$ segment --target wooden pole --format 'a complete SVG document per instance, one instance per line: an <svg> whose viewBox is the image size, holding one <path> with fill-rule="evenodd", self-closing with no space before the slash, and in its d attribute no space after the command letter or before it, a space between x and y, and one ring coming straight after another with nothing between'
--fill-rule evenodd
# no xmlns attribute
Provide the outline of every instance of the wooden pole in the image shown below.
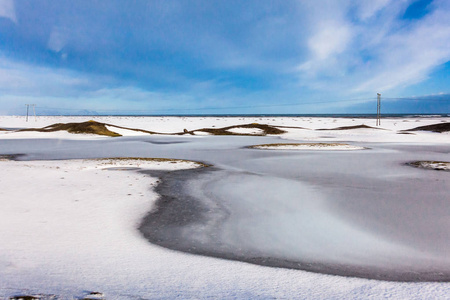
<svg viewBox="0 0 450 300"><path fill-rule="evenodd" d="M27 108L26 121L27 122L28 122L29 112L30 105L32 107L35 118L35 121L37 121L35 109L35 104L25 104Z"/></svg>
<svg viewBox="0 0 450 300"><path fill-rule="evenodd" d="M381 94L379 93L377 93L377 117L376 126L380 126L381 124Z"/></svg>
<svg viewBox="0 0 450 300"><path fill-rule="evenodd" d="M25 104L27 108L26 121L27 122L28 122L29 108L29 104Z"/></svg>

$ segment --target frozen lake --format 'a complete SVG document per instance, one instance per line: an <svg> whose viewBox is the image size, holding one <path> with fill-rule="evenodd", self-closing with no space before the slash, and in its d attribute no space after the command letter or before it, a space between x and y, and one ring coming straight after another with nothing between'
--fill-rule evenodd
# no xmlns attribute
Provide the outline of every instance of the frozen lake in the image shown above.
<svg viewBox="0 0 450 300"><path fill-rule="evenodd" d="M450 211L448 192L450 188L450 172L424 170L404 165L411 160L448 160L449 146L384 143L352 143L371 149L354 151L281 151L246 149L249 145L284 142L276 137L237 137L227 136L189 137L151 136L93 140L22 139L8 141L2 145L1 154L26 154L23 160L116 157L162 157L198 160L215 166L210 168L169 172L151 171L163 179L157 190L162 196L158 208L147 217L140 229L151 242L176 250L266 265L301 269L324 273L403 281L450 281Z"/></svg>

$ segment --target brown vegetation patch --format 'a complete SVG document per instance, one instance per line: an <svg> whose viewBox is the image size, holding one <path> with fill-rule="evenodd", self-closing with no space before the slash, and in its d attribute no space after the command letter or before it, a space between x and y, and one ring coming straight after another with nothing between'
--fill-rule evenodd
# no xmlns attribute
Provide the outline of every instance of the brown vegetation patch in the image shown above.
<svg viewBox="0 0 450 300"><path fill-rule="evenodd" d="M59 123L55 124L42 128L38 129L34 128L28 129L22 129L18 131L30 131L45 132L66 131L70 133L79 134L94 134L115 137L122 136L115 132L108 130L106 127L107 124L101 123L94 121L86 121L88 122L76 123Z"/></svg>
<svg viewBox="0 0 450 300"><path fill-rule="evenodd" d="M442 123L430 125L422 126L407 130L404 131L428 131L441 133L450 131L450 122L446 122L448 123Z"/></svg>
<svg viewBox="0 0 450 300"><path fill-rule="evenodd" d="M206 128L189 131L185 131L181 133L178 133L178 135L182 135L187 133L194 135L194 132L197 131L206 132L212 135L226 135L249 136L257 136L274 135L278 135L287 132L276 127L265 124L252 123L250 124L235 125L221 128ZM235 129L235 128L258 129L262 130L262 132L253 134L247 133L239 133L228 131L231 129Z"/></svg>
<svg viewBox="0 0 450 300"><path fill-rule="evenodd" d="M115 137L121 136L121 134L109 130L106 126L107 126L150 134L173 135L183 135L188 134L195 135L195 131L198 131L208 133L212 135L227 135L250 136L255 136L276 135L284 133L286 132L274 126L256 123L237 125L220 128L205 128L188 131L186 128L183 132L175 133L161 133L140 129L130 128L92 121L86 121L88 122L74 123L58 123L42 128L36 128L22 129L17 131L29 131L46 132L65 131L76 134L94 134ZM260 133L241 133L228 131L235 128L259 129L263 132Z"/></svg>
<svg viewBox="0 0 450 300"><path fill-rule="evenodd" d="M384 129L369 126L367 125L356 125L354 126L346 126L334 128L328 129L316 129L319 130L345 130L362 129L375 129L382 130Z"/></svg>
<svg viewBox="0 0 450 300"><path fill-rule="evenodd" d="M11 300L27 300L42 299L42 296L23 295L19 295L21 296L14 296L8 298Z"/></svg>

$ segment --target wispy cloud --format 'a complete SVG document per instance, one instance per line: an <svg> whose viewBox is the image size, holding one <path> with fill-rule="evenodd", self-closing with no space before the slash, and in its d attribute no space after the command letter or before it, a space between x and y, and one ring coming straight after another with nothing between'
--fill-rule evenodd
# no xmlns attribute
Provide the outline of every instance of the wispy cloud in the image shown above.
<svg viewBox="0 0 450 300"><path fill-rule="evenodd" d="M70 95L76 91L84 91L92 88L92 83L87 76L82 76L78 73L73 71L39 66L13 61L8 59L0 55L0 90L3 95L11 95L46 96L53 97Z"/></svg>
<svg viewBox="0 0 450 300"><path fill-rule="evenodd" d="M183 93L168 91L154 91L123 83L112 77L96 75L59 68L53 68L27 64L10 60L0 55L0 114L21 114L25 103L36 103L38 113L53 113L69 114L83 110L96 111L100 113L129 113L133 114L146 113L193 113L200 112L203 107L221 107L217 103L220 98L232 98L237 93L233 86L228 88L226 93L217 92L217 87L224 84L213 80L202 82L193 82L191 88ZM235 99L240 104L241 99ZM226 102L222 103L226 106Z"/></svg>
<svg viewBox="0 0 450 300"><path fill-rule="evenodd" d="M58 27L54 27L51 32L48 42L47 47L51 50L55 52L59 52L63 49L67 42L68 36L68 30L65 28Z"/></svg>
<svg viewBox="0 0 450 300"><path fill-rule="evenodd" d="M0 17L6 18L9 19L15 23L17 23L17 18L14 4L14 0L0 0Z"/></svg>
<svg viewBox="0 0 450 300"><path fill-rule="evenodd" d="M0 57L0 103L3 109L10 112L14 112L19 109L26 103L34 103L42 107L55 107L63 109L70 109L77 108L81 109L90 108L94 109L103 103L111 102L113 106L120 104L123 105L128 102L149 100L155 97L155 93L148 92L132 87L114 86L108 87L113 81L107 78L95 77L91 75L63 69L58 69L33 65L12 61L4 57ZM129 107L137 106L128 104Z"/></svg>

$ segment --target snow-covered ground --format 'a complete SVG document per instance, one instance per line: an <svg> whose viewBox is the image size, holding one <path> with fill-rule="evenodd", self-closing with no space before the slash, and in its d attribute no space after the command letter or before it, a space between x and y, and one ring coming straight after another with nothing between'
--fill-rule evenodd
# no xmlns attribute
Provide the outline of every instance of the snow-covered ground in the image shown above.
<svg viewBox="0 0 450 300"><path fill-rule="evenodd" d="M144 130L161 133L179 133L186 129L190 131L205 128L220 128L229 126L255 123L282 126L280 129L288 131L280 137L290 140L301 140L311 142L386 142L419 143L450 143L450 132L440 133L421 131L406 134L402 131L421 126L450 122L450 117L431 116L427 117L387 118L381 120L381 126L375 126L377 120L370 118L345 118L323 117L176 117L172 117L88 116L46 116L30 117L27 123L25 116L0 116L0 128L10 129L29 128L40 128L57 123L84 122L90 120L124 127ZM0 131L0 139L46 138L83 139L91 139L91 136L69 134L65 132L52 132L37 134L33 132L16 132ZM148 135L147 133L107 126L110 130L125 136L137 136ZM258 129L248 128L232 128L229 132L247 134L258 134L262 132ZM345 130L326 130L342 127L356 126L365 125L374 128L360 128ZM195 135L210 135L204 132L195 131Z"/></svg>
<svg viewBox="0 0 450 300"><path fill-rule="evenodd" d="M39 128L57 123L84 122L90 120L123 127L134 128L163 133L170 133L181 132L185 129L190 130L213 127L218 128L236 125L255 123L291 127L300 127L308 130L302 131L302 136L319 138L330 131L319 131L315 136L312 131L308 134L309 129L331 129L340 127L364 125L375 127L376 120L372 118L304 117L181 117L175 116L171 117L145 116L140 117L124 116L46 116L30 117L27 123L25 116L0 116L0 128ZM386 118L381 120L381 126L377 127L389 132L395 132L410 129L416 127L446 122L450 122L450 117L431 116L419 118L415 117L397 118ZM338 137L349 135L353 132L360 132L368 138L372 136L378 136L385 137L385 132L378 132L375 134L367 134L373 131L372 129L357 129L338 132L334 132ZM289 129L289 133L294 136L298 131ZM250 130L244 128L236 129L235 127L234 131L239 130ZM136 132L128 132L128 134L136 134Z"/></svg>
<svg viewBox="0 0 450 300"><path fill-rule="evenodd" d="M446 299L450 293L450 283L407 283L382 281L318 274L303 271L259 266L246 263L188 254L170 250L151 244L136 230L144 216L153 208L158 196L153 189L159 180L135 169L175 169L197 167L190 162L171 162L123 160L59 160L13 161L2 159L0 165L0 299L19 294L55 294L64 299L78 299L93 291L103 292L107 299L176 299L198 298L249 299L255 298L304 299L378 299L383 298L406 299ZM143 117L41 117L25 122L24 117L0 117L0 128L42 127L56 123L81 122L91 119L115 125L160 132L177 132L212 127L218 128L234 125L253 123L301 127L310 129L289 129L281 138L295 140L320 142L339 141L358 144L391 142L400 147L436 144L443 149L450 144L449 133L416 132L412 134L398 134L398 131L441 122L449 122L450 118L390 119L382 121L382 128L387 130L361 129L338 131L318 131L312 130L364 124L374 126L375 120L364 119L314 118L261 118ZM45 133L33 132L0 132L0 154L11 154L10 149L25 148L27 154L39 156L43 153L55 154L59 151L68 151L65 141L79 139L79 156L91 157L92 152L101 153L96 146L83 146L92 141L99 145L105 142L118 141L104 145L106 154L120 152L121 156L136 156L122 149L132 149L140 145L129 139L137 133L124 130L119 132L130 137L116 138L71 134L64 132ZM175 156L185 151L184 144L165 145L144 143L158 149L157 153ZM36 142L50 138L64 146L56 149L45 148ZM212 137L182 136L176 141L195 139L207 144ZM228 142L215 141L210 147L229 147ZM199 160L203 154L190 149ZM435 154L423 152L426 160ZM427 170L412 169L416 172L435 172ZM263 138L258 138L257 142L262 144Z"/></svg>

